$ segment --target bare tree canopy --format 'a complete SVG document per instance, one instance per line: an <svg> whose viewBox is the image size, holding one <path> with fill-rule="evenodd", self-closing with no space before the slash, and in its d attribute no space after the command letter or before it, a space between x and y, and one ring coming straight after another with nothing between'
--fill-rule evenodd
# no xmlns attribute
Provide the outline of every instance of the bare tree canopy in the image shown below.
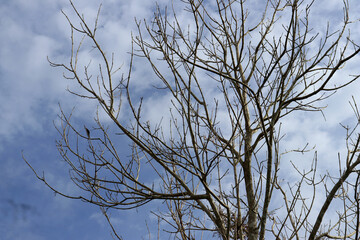
<svg viewBox="0 0 360 240"><path fill-rule="evenodd" d="M72 94L98 102L99 108L94 127L73 123L69 114L61 110L61 124L57 128L61 136L57 143L62 158L70 166L71 180L85 193L80 196L71 196L54 188L33 170L53 191L64 196L85 201L100 206L110 224L108 209L134 209L157 199L166 209L153 213L167 225L165 231L174 239L298 239L359 239L360 205L358 189L358 174L360 139L356 126L346 128L347 156L334 156L340 167L337 175L317 170L317 163L327 159L318 159L316 152L306 145L292 150L282 148L284 133L281 128L281 121L297 111L322 111L324 100L359 78L359 72L341 76L341 81L334 79L349 61L358 56L360 48L350 35L354 24L348 13L349 5L346 0L341 3L342 23L336 23L337 29L330 24L320 26L313 22L311 12L314 1L291 1L271 0L259 2L255 8L253 1L235 0L183 0L181 9L173 7L171 11L157 7L152 22L136 20L138 30L133 35L129 66L125 71L114 64L115 55L106 52L97 37L103 33L96 17L95 24L87 22L79 10L71 3L79 21L75 22L64 13L70 24L72 45L70 63L50 62L52 66L65 68L64 78L77 82L79 89L68 89ZM139 96L133 84L153 84L154 93L166 96L168 103L160 122L150 119L143 113L151 111L148 96ZM285 152L303 153L313 150L313 158L308 163L308 169L304 170L293 164L292 174L297 176L295 183L281 168L282 164L289 161ZM79 66L80 51L96 51L100 64ZM140 68L137 59L146 60L153 70L154 76L133 77L133 68ZM337 218L329 221L324 218L331 206L337 206ZM125 155L120 147L123 138L131 143ZM354 117L360 121L359 113L355 100L353 100ZM187 22L179 22L179 13L188 15ZM111 224L114 234L121 240L115 226ZM79 35L83 37L79 44L76 39Z"/></svg>

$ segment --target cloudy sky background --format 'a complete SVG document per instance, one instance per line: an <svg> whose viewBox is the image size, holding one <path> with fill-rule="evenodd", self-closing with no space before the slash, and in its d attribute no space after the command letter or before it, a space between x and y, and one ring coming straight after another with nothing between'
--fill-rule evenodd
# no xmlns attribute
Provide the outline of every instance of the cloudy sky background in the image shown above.
<svg viewBox="0 0 360 240"><path fill-rule="evenodd" d="M0 161L0 235L2 239L39 239L111 239L110 230L98 208L82 202L67 199L55 195L39 181L35 177L23 161L21 156L22 152L39 172L43 171L48 180L60 189L73 194L79 193L68 179L67 166L60 159L54 142L59 136L52 122L57 120L60 102L65 112L69 113L75 105L76 111L75 116L80 125L90 123L96 110L96 104L73 97L64 90L68 87L74 87L71 82L62 78L63 70L50 67L46 59L48 55L54 61L67 63L70 52L70 29L65 18L59 10L63 9L70 17L74 17L69 2L65 0L48 1L44 0L6 0L0 2L0 27L1 31L0 46ZM336 167L337 152L344 154L345 149L344 132L338 123L353 124L355 119L348 101L354 96L360 104L359 83L355 83L349 87L340 91L325 103L329 107L325 110L326 122L320 113L296 115L288 118L284 125L284 131L288 132L285 146L302 146L308 142L311 147L316 144L320 159L333 159ZM129 56L131 31L135 31L134 17L150 19L155 8L155 1L133 0L104 0L100 20L101 30L100 39L107 52L115 52L117 64L127 63ZM124 239L138 239L146 233L143 219L157 222L143 210L122 212L114 216L114 222ZM328 21L335 26L340 24L336 16L341 16L342 0L331 0L324 5L318 4L314 6L314 11L319 14L319 26ZM99 6L99 1L75 0L75 5L91 24ZM138 82L138 87L148 86L150 82L144 82L143 76L149 76L148 68L139 66L134 73ZM350 0L350 17L359 16L360 8L356 0ZM359 73L359 57L347 65L346 71ZM318 161L322 169L330 165L328 161ZM162 103L150 102L158 110L162 110ZM352 35L360 42L359 32L354 29ZM306 167L308 161L296 161L300 167ZM159 116L158 112L152 112L148 117ZM167 0L157 1L162 6L166 4ZM336 75L339 81L345 77Z"/></svg>

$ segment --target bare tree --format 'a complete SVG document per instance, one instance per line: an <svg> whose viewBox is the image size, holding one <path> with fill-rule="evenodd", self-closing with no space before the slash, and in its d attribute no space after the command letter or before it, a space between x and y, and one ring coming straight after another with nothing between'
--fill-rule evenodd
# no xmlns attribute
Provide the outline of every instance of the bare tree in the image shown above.
<svg viewBox="0 0 360 240"><path fill-rule="evenodd" d="M98 18L92 28L71 2L80 24L76 24L67 17L71 28L72 50L69 64L51 62L52 66L65 68L65 78L76 81L82 90L69 92L80 97L97 101L100 107L95 119L96 127L75 128L70 115L61 111L61 124L58 128L61 138L57 143L60 154L70 167L72 181L85 192L83 196L70 196L53 188L42 176L36 175L54 191L66 197L81 199L101 207L108 220L107 209L133 209L153 201L160 200L166 203L167 210L154 213L169 226L168 230L175 239L200 239L206 236L223 239L322 239L359 238L359 201L357 167L360 163L359 148L360 139L355 127L346 127L348 152L346 157L339 157L339 175L318 175L316 151L308 172L293 166L299 180L294 184L279 178L282 153L281 120L297 111L321 111L320 102L359 78L358 74L343 77L341 82L334 82L334 77L348 62L360 53L360 47L350 38L351 23L348 13L349 7L347 0L343 1L343 21L340 28L332 31L329 25L314 33L310 11L315 1L291 1L267 0L260 15L258 11L250 18L252 1L236 0L217 0L210 4L201 0L183 0L183 9L192 21L188 27L181 23L175 10L169 16L167 10L158 8L151 23L137 21L138 31L134 34L129 71L119 80L114 63L114 55L107 55L98 41ZM132 70L138 57L146 58L157 78L156 91L170 95L171 107L162 122L152 122L142 118L146 99L135 95L132 86ZM88 64L83 72L78 69L79 54L86 46L75 42L75 34L82 34L101 58L96 79L90 72ZM324 222L324 216L335 201L341 203L338 218L329 224ZM125 137L131 142L130 156L122 155L117 140ZM320 209L313 207L317 197L321 193L325 200ZM302 192L305 187L312 190L312 198L304 197ZM360 122L356 102L352 101L355 115ZM110 121L102 122L99 115L104 113ZM302 153L311 150L306 147L293 150ZM282 203L271 201L275 195ZM129 117L121 116L126 111Z"/></svg>

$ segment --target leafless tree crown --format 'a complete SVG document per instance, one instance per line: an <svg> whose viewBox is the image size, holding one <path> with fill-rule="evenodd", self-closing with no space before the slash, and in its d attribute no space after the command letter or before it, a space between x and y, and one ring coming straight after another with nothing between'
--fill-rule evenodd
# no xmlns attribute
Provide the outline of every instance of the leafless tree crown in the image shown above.
<svg viewBox="0 0 360 240"><path fill-rule="evenodd" d="M340 164L339 175L326 174L319 177L317 170L317 160L316 152L307 172L294 166L292 171L299 176L296 183L288 181L280 170L283 155L281 121L296 111L321 111L320 102L359 78L358 74L342 77L342 81L335 82L334 78L347 62L359 54L360 48L351 38L350 31L352 24L348 15L349 6L347 1L343 2L343 21L339 29L332 30L331 25L318 27L312 20L311 11L314 1L291 1L270 0L259 3L257 7L252 6L253 1L233 0L182 0L182 9L168 14L167 9L158 8L151 22L137 21L138 31L133 37L129 70L119 81L119 70L114 65L114 56L106 53L98 40L98 22L92 28L71 2L80 24L76 24L68 18L71 29L72 48L70 62L66 64L50 62L52 66L65 68L65 78L76 82L81 88L80 92L68 90L75 95L97 101L100 107L99 114L105 113L110 121L103 122L97 114L94 127L77 127L71 120L71 116L61 111L61 124L58 128L61 138L57 143L60 154L70 167L72 181L85 192L83 196L70 196L53 188L43 177L36 175L56 192L68 197L81 199L101 207L106 218L108 209L133 209L158 199L165 204L166 210L153 213L169 227L165 230L175 239L206 239L210 237L224 239L359 239L359 200L357 170L360 160L358 151L360 139L355 128L347 127L346 140L349 155L338 159ZM148 61L156 77L154 90L168 96L170 107L161 122L148 121L144 116L147 99L134 94L133 81L148 81L149 76L133 80L132 73L139 57ZM84 41L89 41L100 58L96 76L91 75L88 64L84 69L78 67L79 53L87 49L82 41L76 45L75 34L82 34ZM341 208L330 224L323 219L331 204L340 201ZM118 141L125 137L131 144L125 154ZM314 206L318 194L323 194L320 208ZM303 188L312 189L311 198L303 196ZM186 14L190 24L181 22L179 13ZM356 102L352 101L355 117L360 120ZM310 150L306 147L293 151L302 152ZM116 227L111 225L117 237Z"/></svg>

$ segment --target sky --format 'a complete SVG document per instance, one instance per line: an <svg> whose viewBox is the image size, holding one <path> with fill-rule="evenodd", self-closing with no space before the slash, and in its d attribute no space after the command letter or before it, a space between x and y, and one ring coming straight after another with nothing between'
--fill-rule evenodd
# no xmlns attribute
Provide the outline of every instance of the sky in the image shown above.
<svg viewBox="0 0 360 240"><path fill-rule="evenodd" d="M61 9L71 17L75 19L68 0L49 1L45 0L5 0L0 2L0 27L1 31L0 46L0 199L0 239L9 240L25 239L30 240L55 239L111 239L110 230L98 207L76 200L67 199L56 195L34 176L32 172L22 159L22 154L40 174L44 173L47 180L59 189L75 195L79 193L68 177L68 166L60 159L55 142L59 135L55 128L60 103L65 112L70 113L75 106L75 118L79 125L91 123L96 111L96 104L73 96L66 92L66 88L76 88L73 82L62 78L63 70L58 68L52 68L47 61L47 57L59 62L67 62L70 52L70 29ZM331 158L345 151L344 132L338 123L353 124L354 118L349 102L352 96L360 102L359 83L355 83L350 87L341 90L325 103L328 107L324 110L326 121L319 112L312 115L294 115L284 121L284 128L288 132L285 147L308 143L312 146L316 145L320 157ZM131 42L131 32L136 32L134 17L141 19L150 19L155 8L155 1L131 0L103 0L100 18L101 33L100 40L106 50L115 53L117 64L128 64ZM144 219L150 222L156 221L147 212L151 207L131 211L114 213L114 223L124 239L137 239L146 238ZM321 14L319 25L329 21L336 26L334 15L341 13L342 0L327 1L326 6L314 4L314 11ZM74 0L76 7L90 22L96 15L100 1L90 0ZM138 88L149 86L149 82L145 83L142 79L151 75L150 68L141 66L135 69L134 76L139 79ZM158 120L164 103L155 98L149 104L156 107L160 112L149 113L148 118ZM360 8L355 0L349 0L352 16L358 15ZM346 68L349 72L358 70L357 64L359 56L356 61L352 61ZM157 1L162 8L170 1ZM353 31L354 36L360 41L359 32ZM329 163L321 162L320 167L328 167ZM307 164L298 162L299 166ZM342 76L335 76L340 80Z"/></svg>

